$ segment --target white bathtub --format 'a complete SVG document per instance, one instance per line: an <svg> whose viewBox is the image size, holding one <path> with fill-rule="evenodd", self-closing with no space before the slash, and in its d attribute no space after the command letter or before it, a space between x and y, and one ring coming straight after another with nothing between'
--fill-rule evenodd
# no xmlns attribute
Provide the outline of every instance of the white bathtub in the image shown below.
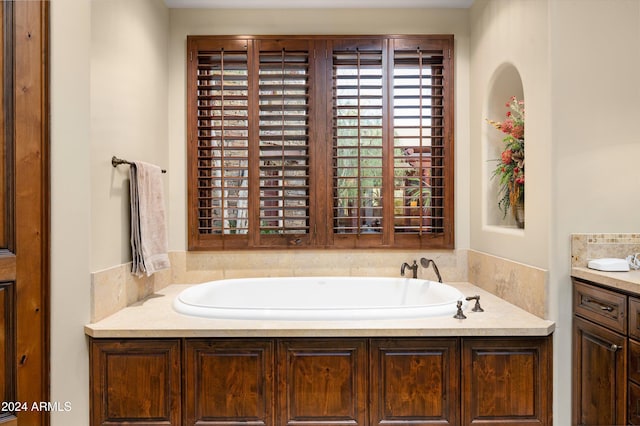
<svg viewBox="0 0 640 426"><path fill-rule="evenodd" d="M264 320L363 320L414 318L449 315L455 315L457 301L461 299L466 307L466 302L462 293L452 286L432 281L403 278L365 277L272 277L265 278L231 279L208 282L184 289L174 300L173 306L176 311L183 314L211 318Z"/></svg>

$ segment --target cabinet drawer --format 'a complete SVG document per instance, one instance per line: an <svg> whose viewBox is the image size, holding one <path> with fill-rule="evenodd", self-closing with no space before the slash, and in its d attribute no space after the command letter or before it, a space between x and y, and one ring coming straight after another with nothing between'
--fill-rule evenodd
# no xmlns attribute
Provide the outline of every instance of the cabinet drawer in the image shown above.
<svg viewBox="0 0 640 426"><path fill-rule="evenodd" d="M640 299L630 297L629 300L628 330L630 336L640 340Z"/></svg>
<svg viewBox="0 0 640 426"><path fill-rule="evenodd" d="M612 291L590 285L574 280L574 292L573 296L574 312L579 315L621 333L626 334L627 330L626 308L627 300L627 296Z"/></svg>

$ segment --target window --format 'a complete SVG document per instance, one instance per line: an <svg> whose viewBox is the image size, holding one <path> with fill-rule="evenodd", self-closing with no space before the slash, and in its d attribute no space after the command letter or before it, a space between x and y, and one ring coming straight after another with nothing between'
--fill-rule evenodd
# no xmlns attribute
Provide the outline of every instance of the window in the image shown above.
<svg viewBox="0 0 640 426"><path fill-rule="evenodd" d="M194 36L188 38L188 147L189 249L219 249L291 247L328 248L453 248L453 36L263 37L230 37Z"/></svg>

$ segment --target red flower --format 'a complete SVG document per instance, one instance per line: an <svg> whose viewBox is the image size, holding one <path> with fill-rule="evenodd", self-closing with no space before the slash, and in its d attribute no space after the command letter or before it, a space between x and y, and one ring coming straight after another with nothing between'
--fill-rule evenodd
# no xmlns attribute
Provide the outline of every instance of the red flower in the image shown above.
<svg viewBox="0 0 640 426"><path fill-rule="evenodd" d="M524 135L524 127L519 125L517 125L512 128L510 132L513 137L517 139L523 139Z"/></svg>
<svg viewBox="0 0 640 426"><path fill-rule="evenodd" d="M509 149L508 149L504 151L503 152L501 156L502 158L502 162L505 164L510 164L512 161L512 151Z"/></svg>
<svg viewBox="0 0 640 426"><path fill-rule="evenodd" d="M512 132L513 130L513 122L511 119L507 119L501 124L501 128L500 128L503 132L508 134Z"/></svg>

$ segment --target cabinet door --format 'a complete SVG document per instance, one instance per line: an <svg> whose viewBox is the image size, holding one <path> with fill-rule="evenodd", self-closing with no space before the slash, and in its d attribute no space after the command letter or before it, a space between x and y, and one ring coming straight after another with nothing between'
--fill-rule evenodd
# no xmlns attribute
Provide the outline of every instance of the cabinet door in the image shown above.
<svg viewBox="0 0 640 426"><path fill-rule="evenodd" d="M552 396L551 336L541 338L464 338L462 345L462 424L486 425L499 424L503 426L528 424L551 425Z"/></svg>
<svg viewBox="0 0 640 426"><path fill-rule="evenodd" d="M180 341L175 339L165 340L132 339L124 340L99 340L91 339L91 422L92 426L122 424L133 425L137 424L152 425L181 425L181 401Z"/></svg>
<svg viewBox="0 0 640 426"><path fill-rule="evenodd" d="M272 404L273 392L273 343L269 340L218 340L214 339L202 340L188 340L185 345L185 425L236 425L240 424L263 425L274 425Z"/></svg>
<svg viewBox="0 0 640 426"><path fill-rule="evenodd" d="M375 339L371 341L371 404L370 413L372 425L428 425L432 424L447 425L458 425L459 389L459 349L458 338L449 339Z"/></svg>
<svg viewBox="0 0 640 426"><path fill-rule="evenodd" d="M279 417L277 425L366 425L367 413L367 386L366 382L367 366L366 339L332 339L328 340L318 339L308 340L300 339L278 341L278 409Z"/></svg>
<svg viewBox="0 0 640 426"><path fill-rule="evenodd" d="M626 378L627 363L626 350L626 337L578 317L574 317L573 364L574 371L573 384L573 392L574 424L585 425L609 425L626 424L627 383Z"/></svg>

